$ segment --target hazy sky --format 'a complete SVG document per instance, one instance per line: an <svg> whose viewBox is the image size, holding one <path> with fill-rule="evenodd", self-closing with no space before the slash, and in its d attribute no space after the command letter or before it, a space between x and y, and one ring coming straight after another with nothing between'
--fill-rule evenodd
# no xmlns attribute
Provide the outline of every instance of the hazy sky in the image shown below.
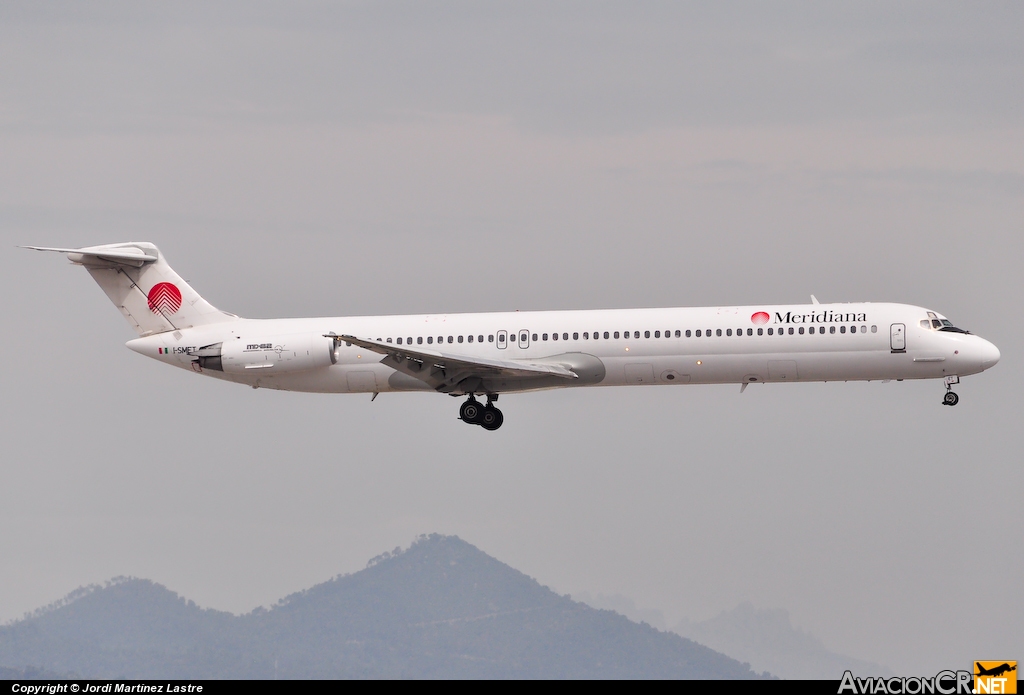
<svg viewBox="0 0 1024 695"><path fill-rule="evenodd" d="M1022 221L1024 217L1024 6L1019 3L692 4L672 3L297 3L54 4L6 1L0 4L0 286L7 357L0 372L3 450L0 481L0 621L14 618L85 584L124 574L150 578L204 605L242 613L345 571L426 531L455 534L559 591L621 594L670 618L705 619L744 600L790 611L794 624L821 637L830 649L889 665L903 675L928 674L976 659L1024 658L1021 385ZM456 421L458 400L432 394L334 396L255 391L165 368L122 347L134 334L85 271L14 245L83 245L130 240L154 241L180 273L215 306L249 317L803 302L814 292L821 301L899 301L929 306L997 344L1003 359L993 371L963 380L958 408L942 407L939 382L785 385L595 389L504 396L505 427L493 434Z"/></svg>

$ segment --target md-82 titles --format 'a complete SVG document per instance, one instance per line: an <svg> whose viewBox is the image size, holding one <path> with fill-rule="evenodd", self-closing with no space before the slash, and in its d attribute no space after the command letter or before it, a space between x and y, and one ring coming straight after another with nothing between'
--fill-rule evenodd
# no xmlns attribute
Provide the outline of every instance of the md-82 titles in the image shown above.
<svg viewBox="0 0 1024 695"><path fill-rule="evenodd" d="M504 419L496 404L500 394L560 388L639 385L736 384L795 382L939 379L945 382L944 404L954 406L960 400L951 388L962 377L982 372L999 362L1000 352L991 342L957 327L940 313L920 307L893 303L863 303L566 311L512 312L272 319L245 319L214 308L173 271L155 245L144 241L76 248L25 247L65 253L72 263L85 267L139 336L126 344L133 351L181 369L253 387L306 392L365 393L432 391L465 398L458 413L464 422L496 431Z"/></svg>

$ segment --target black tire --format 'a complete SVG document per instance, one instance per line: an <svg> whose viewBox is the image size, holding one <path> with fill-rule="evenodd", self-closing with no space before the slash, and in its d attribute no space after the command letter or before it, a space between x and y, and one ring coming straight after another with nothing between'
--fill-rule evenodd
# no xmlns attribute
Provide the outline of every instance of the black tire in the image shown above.
<svg viewBox="0 0 1024 695"><path fill-rule="evenodd" d="M957 405L959 398L958 394L951 391L947 392L942 402L946 405L953 406Z"/></svg>
<svg viewBox="0 0 1024 695"><path fill-rule="evenodd" d="M470 424L479 424L484 409L478 401L474 400L467 400L460 408L460 418L464 421Z"/></svg>
<svg viewBox="0 0 1024 695"><path fill-rule="evenodd" d="M503 423L503 414L499 409L489 406L484 409L479 424L485 429L489 431L497 430Z"/></svg>

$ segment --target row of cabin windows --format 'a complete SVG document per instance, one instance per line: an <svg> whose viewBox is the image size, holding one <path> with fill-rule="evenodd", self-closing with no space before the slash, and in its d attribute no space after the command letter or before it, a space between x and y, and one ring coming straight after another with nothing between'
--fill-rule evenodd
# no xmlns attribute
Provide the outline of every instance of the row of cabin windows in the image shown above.
<svg viewBox="0 0 1024 695"><path fill-rule="evenodd" d="M781 327L777 329L751 328L724 329L724 335L728 337L745 335L749 336L758 335L787 335L787 329ZM674 330L674 337L719 337L723 336L723 329L697 329L693 331L688 329L684 331ZM464 343L484 342L484 335L450 336L437 336L436 343ZM821 334L825 334L826 326L813 326L801 327L788 327L788 335ZM838 326L832 325L828 329L830 334L858 333L858 327L854 325L849 326L843 325ZM593 340L606 339L620 339L620 332L596 331L592 335ZM655 330L652 336L657 339L673 337L673 330ZM555 333L550 334L550 341L570 340L570 334L566 332L561 334ZM640 339L641 331L622 331L621 337L628 340L631 334L634 339ZM549 340L549 333L532 333L533 342ZM395 343L412 345L414 341L413 337L399 337L394 340ZM867 333L868 329L867 325L860 325L859 333ZM572 332L572 340L580 340L580 332ZM433 344L435 339L433 336L426 336L426 344ZM590 332L582 332L582 339L589 340L591 336ZM643 331L644 338L651 339L652 331ZM492 334L487 336L487 342L493 343L496 337ZM423 345L424 337L417 337L414 343ZM870 326L871 333L877 333L877 325ZM515 333L510 333L511 342L515 341ZM392 344L393 340L389 337L385 341ZM503 342L504 336L499 336L499 343Z"/></svg>

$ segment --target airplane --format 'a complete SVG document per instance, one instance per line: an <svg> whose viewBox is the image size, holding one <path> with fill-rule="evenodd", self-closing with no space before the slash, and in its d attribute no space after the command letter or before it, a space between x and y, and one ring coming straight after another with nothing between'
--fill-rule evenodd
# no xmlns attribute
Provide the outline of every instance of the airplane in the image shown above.
<svg viewBox="0 0 1024 695"><path fill-rule="evenodd" d="M821 304L811 295L812 304L727 307L663 308L265 319L246 319L214 308L174 271L152 242L128 242L78 248L23 247L64 253L73 264L84 266L139 335L125 344L130 350L172 366L251 387L307 392L366 393L432 391L466 398L458 411L461 421L493 431L505 421L495 404L501 394L570 387L639 385L740 384L741 392L753 383L944 379L946 390L942 403L954 407L960 399L951 387L963 377L990 369L1001 357L995 344L958 327L941 314L918 306L890 303Z"/></svg>
<svg viewBox="0 0 1024 695"><path fill-rule="evenodd" d="M988 669L981 667L979 663L976 662L977 671L976 676L989 676L998 677L1008 672L1016 670L1016 665L1011 666L1009 663L1004 663L998 666Z"/></svg>

